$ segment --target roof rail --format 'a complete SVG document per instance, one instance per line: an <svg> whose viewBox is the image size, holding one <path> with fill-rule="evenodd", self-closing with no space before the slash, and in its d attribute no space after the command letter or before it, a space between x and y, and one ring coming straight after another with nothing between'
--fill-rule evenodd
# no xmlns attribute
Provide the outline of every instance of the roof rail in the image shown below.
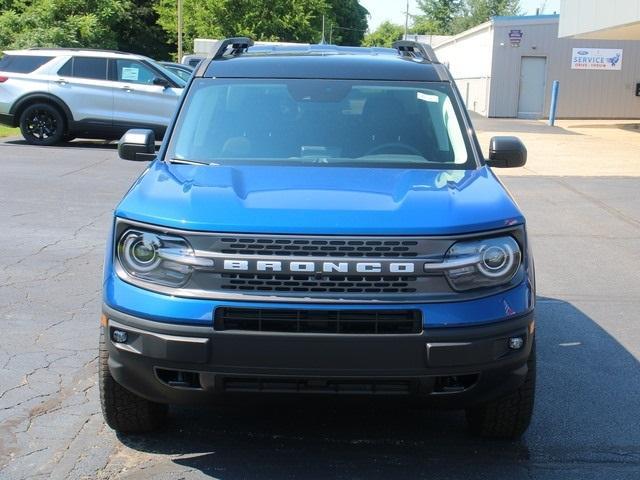
<svg viewBox="0 0 640 480"><path fill-rule="evenodd" d="M431 46L429 45L414 41L406 40L400 40L392 43L392 48L396 49L401 56L406 56L414 58L421 57L422 59L432 63L440 63Z"/></svg>
<svg viewBox="0 0 640 480"><path fill-rule="evenodd" d="M120 54L127 55L137 55L130 52L124 52L116 50L106 49L87 48L73 47L31 47L26 50L31 50L35 51L42 50L49 50L54 51L58 50L63 51L78 51L99 52Z"/></svg>
<svg viewBox="0 0 640 480"><path fill-rule="evenodd" d="M235 56L247 51L248 48L254 45L254 41L247 37L235 37L222 40L217 44L215 53L212 59L217 59L221 58L225 55L227 50L229 46L231 46L231 50L230 54Z"/></svg>

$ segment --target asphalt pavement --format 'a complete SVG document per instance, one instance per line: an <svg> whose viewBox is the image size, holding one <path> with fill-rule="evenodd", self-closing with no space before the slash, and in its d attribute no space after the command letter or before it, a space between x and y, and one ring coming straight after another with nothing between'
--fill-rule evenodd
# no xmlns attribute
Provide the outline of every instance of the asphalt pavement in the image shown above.
<svg viewBox="0 0 640 480"><path fill-rule="evenodd" d="M535 416L530 429L519 442L499 442L476 439L467 434L462 412L434 411L388 405L308 401L302 397L287 403L265 404L254 401L200 408L175 408L165 430L148 436L119 436L104 425L99 407L96 369L102 259L112 209L147 164L118 160L114 145L77 141L62 147L37 148L15 140L0 142L0 478L4 480L29 478L224 479L375 479L379 478L480 479L640 479L640 165L637 175L523 175L502 177L527 217L536 259L539 292L537 318L539 371ZM555 130L546 141L559 142ZM545 131L531 133L542 142Z"/></svg>

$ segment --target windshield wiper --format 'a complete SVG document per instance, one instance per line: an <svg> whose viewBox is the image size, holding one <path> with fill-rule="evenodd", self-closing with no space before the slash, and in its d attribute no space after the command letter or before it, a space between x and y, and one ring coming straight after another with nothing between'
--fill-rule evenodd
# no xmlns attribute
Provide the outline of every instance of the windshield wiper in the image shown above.
<svg viewBox="0 0 640 480"><path fill-rule="evenodd" d="M182 159L172 158L168 160L170 161L168 162L177 164L198 165L220 165L217 163L213 162L193 161L195 160Z"/></svg>

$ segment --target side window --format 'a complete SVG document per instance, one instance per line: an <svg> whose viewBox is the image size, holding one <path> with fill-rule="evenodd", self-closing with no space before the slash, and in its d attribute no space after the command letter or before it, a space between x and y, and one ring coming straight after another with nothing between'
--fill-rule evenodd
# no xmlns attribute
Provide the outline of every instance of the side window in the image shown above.
<svg viewBox="0 0 640 480"><path fill-rule="evenodd" d="M122 59L116 59L116 78L118 82L152 85L154 80L158 75L149 67L138 61Z"/></svg>
<svg viewBox="0 0 640 480"><path fill-rule="evenodd" d="M58 71L57 74L60 76L68 77L72 76L72 73L73 59L69 59Z"/></svg>
<svg viewBox="0 0 640 480"><path fill-rule="evenodd" d="M42 66L54 57L48 56L22 55L4 55L0 60L0 71L16 73L30 73Z"/></svg>
<svg viewBox="0 0 640 480"><path fill-rule="evenodd" d="M75 57L73 60L73 70L72 75L73 77L90 79L101 80L107 80L107 58L79 57Z"/></svg>

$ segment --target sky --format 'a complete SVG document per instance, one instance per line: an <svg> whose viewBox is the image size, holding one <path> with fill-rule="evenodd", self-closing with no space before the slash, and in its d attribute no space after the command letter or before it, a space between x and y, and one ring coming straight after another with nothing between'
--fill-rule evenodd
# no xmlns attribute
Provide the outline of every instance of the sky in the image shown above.
<svg viewBox="0 0 640 480"><path fill-rule="evenodd" d="M404 25L405 20L406 0L359 0L362 5L370 12L369 25L370 30L375 30L379 24L386 20L390 20L395 23ZM525 0L521 0L522 12L529 15L535 14L536 8L540 8L546 2L544 13L551 14L555 11L558 12L560 7L560 0ZM409 10L411 14L418 14L417 0L409 0Z"/></svg>

